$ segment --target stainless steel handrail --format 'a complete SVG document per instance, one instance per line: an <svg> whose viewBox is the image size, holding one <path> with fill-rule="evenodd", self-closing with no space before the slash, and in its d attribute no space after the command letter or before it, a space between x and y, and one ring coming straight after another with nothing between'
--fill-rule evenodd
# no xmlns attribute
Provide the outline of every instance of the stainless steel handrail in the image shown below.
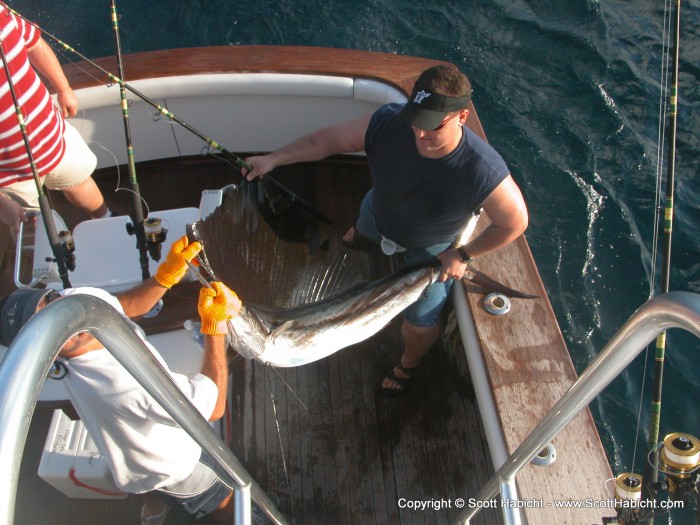
<svg viewBox="0 0 700 525"><path fill-rule="evenodd" d="M494 400L474 322L467 300L464 285L452 287L452 296L455 313L461 336L469 370L484 428L493 466L497 469L503 465L508 457L508 453ZM504 525L519 525L523 522L518 504L503 506ZM519 500L515 480L509 480L501 490L502 497L516 504Z"/></svg>
<svg viewBox="0 0 700 525"><path fill-rule="evenodd" d="M614 379L618 376L635 357L660 334L672 328L683 328L700 338L700 295L688 292L671 292L653 298L639 308L620 329L574 384L551 409L544 418L498 470L474 499L485 502L496 496L502 483L508 483L525 466L584 408ZM476 505L463 511L453 523L466 523L481 509Z"/></svg>
<svg viewBox="0 0 700 525"><path fill-rule="evenodd" d="M22 289L34 287L42 283L47 283L53 281L59 281L57 273L50 270L45 270L37 275L33 275L32 280L26 284L21 282L22 254L25 248L31 248L36 249L36 237L34 246L24 246L24 234L25 222L20 222L18 234L16 240L16 246L14 276L14 283L17 288ZM25 214L28 220L34 221L37 217L41 217L39 209L29 208L25 208Z"/></svg>
<svg viewBox="0 0 700 525"><path fill-rule="evenodd" d="M0 478L0 525L13 525L18 478L22 455L32 416L42 385L52 363L64 343L78 332L87 331L102 343L115 357L173 418L217 463L221 469L237 487L243 487L243 493L249 489L251 497L274 524L284 525L286 521L279 511L234 455L215 434L207 422L191 404L166 373L128 323L112 306L97 297L85 295L75 295L65 297L52 303L32 318L20 332L0 364L0 419L3 429L0 433L0 460L4 473Z"/></svg>

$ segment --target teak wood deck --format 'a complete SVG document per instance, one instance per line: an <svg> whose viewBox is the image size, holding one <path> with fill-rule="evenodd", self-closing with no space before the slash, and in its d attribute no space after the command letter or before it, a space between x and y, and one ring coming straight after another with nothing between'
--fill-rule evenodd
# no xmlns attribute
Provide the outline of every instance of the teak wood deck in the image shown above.
<svg viewBox="0 0 700 525"><path fill-rule="evenodd" d="M236 356L231 363L232 398L230 404L233 451L264 490L279 497L281 511L294 524L417 524L450 523L459 512L454 503L458 498L474 497L493 471L463 350L437 345L426 358L414 389L400 396L385 396L377 387L385 371L396 361L400 345L396 322L371 339L304 367L277 370ZM15 523L121 524L138 522L139 498L134 496L122 501L70 500L36 476L38 460L48 428L51 411L39 408L35 416L23 460ZM152 209L162 209L157 196L177 193L185 197L166 198L168 207L193 206L202 190L231 183L232 168L212 159L189 159L176 165L154 162L140 168L140 188ZM326 194L323 211L331 216L334 224L322 227L336 234L330 250L338 250L340 236L353 221L363 191L337 191ZM176 313L143 323L149 333L178 326L196 310L197 286L187 285L166 294L166 310ZM375 248L348 253L369 279L390 271L390 262ZM336 162L292 168L281 179L315 180L326 186L332 178L326 174ZM115 177L105 172L95 176L113 208L124 210L127 204L119 193L114 194ZM368 183L364 162L339 159L348 179L365 188ZM54 204L69 225L81 219L76 211L66 206L60 194L52 194ZM500 523L500 511L490 511L480 516L476 523ZM207 187L196 174L214 171L223 177ZM401 507L403 502L425 502L433 507L422 511ZM189 523L188 519L173 516L165 523Z"/></svg>
<svg viewBox="0 0 700 525"><path fill-rule="evenodd" d="M372 339L305 367L277 371L237 357L232 363L232 449L264 489L279 496L281 510L292 523L449 523L457 516L456 499L473 497L493 471L464 357L460 346L439 345L426 356L413 391L390 398L376 390L384 371L396 360L400 345L394 323ZM539 300L515 300L510 314L497 318L485 312L482 291L470 291L468 297L507 449L512 452L575 379L575 372L524 236L508 247L479 258L476 268L513 287L540 294ZM402 91L409 91L417 71L438 62L387 55L380 61L369 61L363 52L265 46L233 47L146 53L124 58L130 80L156 74L166 75L225 71L321 73L385 78ZM596 509L565 511L555 509L553 500L577 498L607 499L602 483L612 476L590 414L585 410L556 438L557 462L548 468L528 466L517 479L519 497L527 502L544 498L544 508L525 511L526 523L600 523L602 513ZM108 502L69 500L38 478L35 471L51 413L39 411L34 419L22 467L15 523L97 524L138 523L139 498ZM221 187L237 179L237 171L212 159L186 158L175 164L154 162L139 166L140 188L153 210L196 205L201 190ZM320 208L334 219L331 250L339 250L338 239L354 219L360 199L369 182L365 170L342 158L345 168L364 172L354 180L366 186L357 192L324 189ZM330 162L285 169L284 182L299 176L310 176L320 193L329 180ZM116 211L128 211L126 191L114 194L114 174L107 171L95 175L110 203ZM369 279L388 271L388 261L371 251L353 253ZM11 288L11 268L15 248L3 230L0 259L3 294ZM99 82L78 65L65 68L74 88ZM184 288L172 294L170 300L191 313L195 303ZM52 197L69 225L85 218L62 205L61 195ZM399 508L400 498L432 503L426 511ZM481 512L474 523L501 523L500 510ZM146 329L159 330L177 325L178 319L157 319ZM484 136L474 110L467 124ZM171 516L166 523L188 523L187 519ZM113 69L114 58L99 61L108 69ZM191 175L206 172L206 179ZM444 499L445 507L434 510Z"/></svg>

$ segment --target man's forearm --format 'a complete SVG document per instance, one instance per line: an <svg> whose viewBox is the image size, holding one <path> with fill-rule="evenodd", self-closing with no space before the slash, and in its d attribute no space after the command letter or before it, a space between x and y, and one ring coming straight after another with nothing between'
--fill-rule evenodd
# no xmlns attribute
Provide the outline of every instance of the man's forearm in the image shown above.
<svg viewBox="0 0 700 525"><path fill-rule="evenodd" d="M370 114L366 114L359 118L349 122L328 126L304 135L294 141L267 155L249 157L247 160L253 168L245 174L248 180L263 176L278 167L291 164L321 160L335 154L360 152L364 147L364 138Z"/></svg>
<svg viewBox="0 0 700 525"><path fill-rule="evenodd" d="M471 257L476 257L506 245L513 241L522 233L520 229L512 228L504 228L492 223L491 223L476 237L467 243L465 250Z"/></svg>
<svg viewBox="0 0 700 525"><path fill-rule="evenodd" d="M309 162L323 159L335 153L334 143L327 141L328 128L324 128L319 130L312 132L299 138L270 154L271 159L273 159L275 166L280 166L298 163L299 162Z"/></svg>
<svg viewBox="0 0 700 525"><path fill-rule="evenodd" d="M130 318L137 319L149 312L164 295L169 290L157 282L153 277L151 277L131 289L116 295L121 304L125 314Z"/></svg>
<svg viewBox="0 0 700 525"><path fill-rule="evenodd" d="M225 339L225 335L205 335L204 339L205 343L204 355L204 359L200 373L210 378L215 384L218 390L218 395L215 407L210 417L210 421L215 421L221 418L224 414L228 384L228 364Z"/></svg>
<svg viewBox="0 0 700 525"><path fill-rule="evenodd" d="M41 38L28 52L28 56L31 64L50 84L57 93L70 89L69 83L55 54L48 44Z"/></svg>

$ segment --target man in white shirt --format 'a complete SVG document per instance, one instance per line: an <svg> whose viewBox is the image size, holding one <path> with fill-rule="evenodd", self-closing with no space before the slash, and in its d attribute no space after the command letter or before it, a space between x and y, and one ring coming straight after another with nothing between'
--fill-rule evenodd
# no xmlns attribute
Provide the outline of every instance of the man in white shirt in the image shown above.
<svg viewBox="0 0 700 525"><path fill-rule="evenodd" d="M198 518L209 513L218 518L233 519L232 489L220 481L214 472L211 461L196 443L136 381L100 343L85 331L73 337L61 349L58 359L67 371L63 380L75 409L109 465L116 484L122 491L146 495L141 517L142 524L155 525L164 523L169 506ZM187 272L188 264L202 248L198 242L189 244L186 236L174 243L166 260L160 265L156 274L134 288L114 296L97 288L78 288L56 292L52 290L17 290L1 302L0 341L7 347L30 317L51 301L67 295L86 294L101 297L129 320L141 317L153 307L169 288L181 280ZM183 393L205 418L214 421L221 418L225 409L228 375L226 345L227 321L239 313L241 302L223 283L213 282L211 288L201 288L198 306L205 343L203 363L200 372L192 378L171 371L156 350L148 344L136 324L135 329Z"/></svg>

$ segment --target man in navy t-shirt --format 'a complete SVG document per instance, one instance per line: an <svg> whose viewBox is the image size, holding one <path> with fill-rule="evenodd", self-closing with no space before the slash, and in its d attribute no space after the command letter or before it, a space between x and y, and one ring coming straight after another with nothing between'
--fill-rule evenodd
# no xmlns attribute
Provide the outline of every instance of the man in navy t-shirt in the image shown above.
<svg viewBox="0 0 700 525"><path fill-rule="evenodd" d="M470 81L454 65L441 65L425 70L415 83L411 96L406 104L388 104L353 121L330 126L307 134L271 154L245 159L254 168L245 175L250 181L282 165L319 160L335 154L365 151L374 184L363 200L357 222L342 238L346 246L358 245L368 240L380 244L385 253L403 252L405 263L422 262L437 258L442 264L438 281L429 287L426 294L405 310L401 331L405 349L396 366L389 371L380 386L385 393L399 393L409 388L413 371L439 336L439 316L453 281L463 276L472 258L510 243L524 232L528 223L528 212L521 193L501 156L466 126L471 89ZM469 220L481 207L492 221L480 234L460 248L453 247Z"/></svg>

